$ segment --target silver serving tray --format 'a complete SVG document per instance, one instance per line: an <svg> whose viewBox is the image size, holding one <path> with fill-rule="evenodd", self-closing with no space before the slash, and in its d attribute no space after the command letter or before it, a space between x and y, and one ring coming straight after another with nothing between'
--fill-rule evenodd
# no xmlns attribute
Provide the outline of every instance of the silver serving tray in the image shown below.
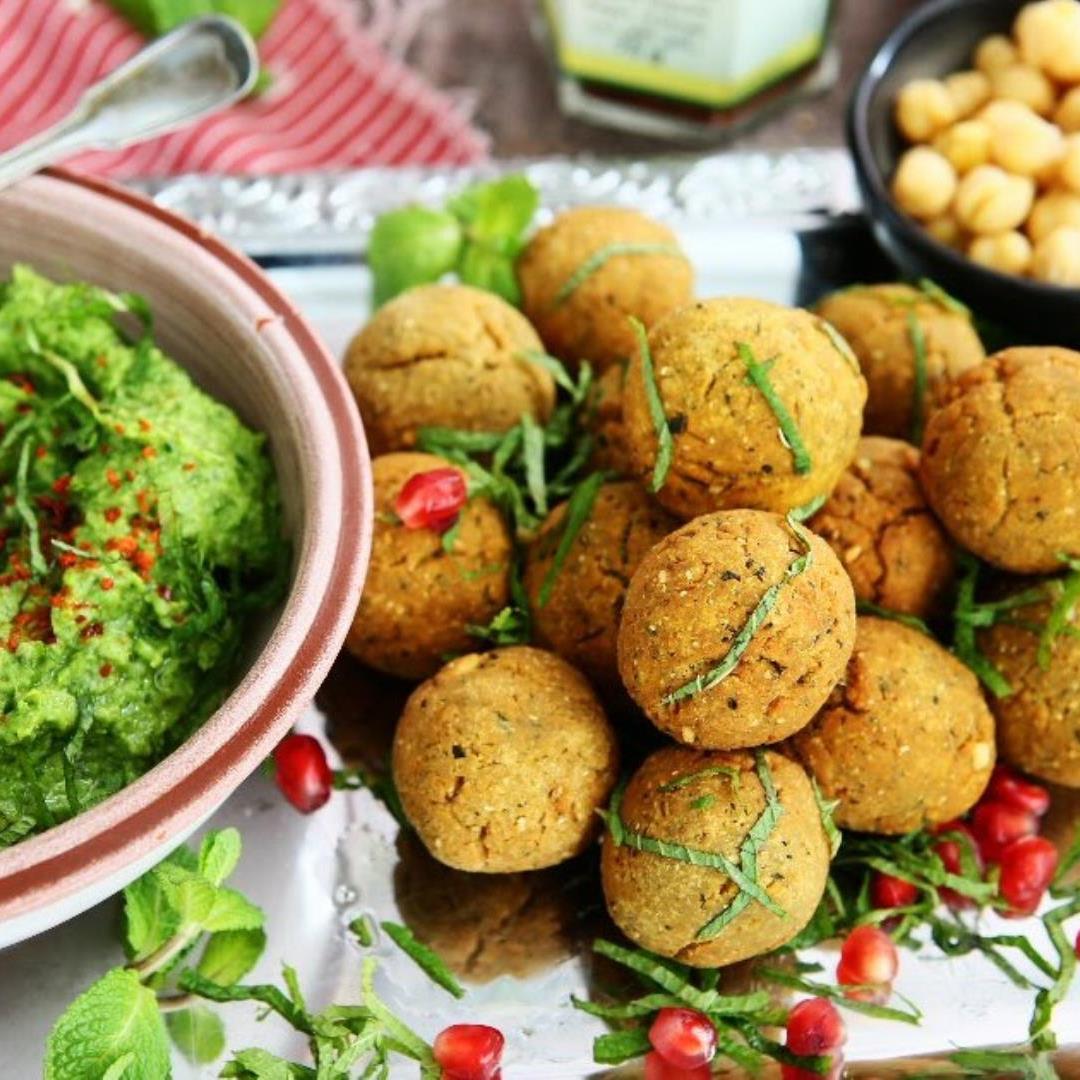
<svg viewBox="0 0 1080 1080"><path fill-rule="evenodd" d="M516 879L508 885L445 871L413 843L399 840L394 820L368 792L339 794L319 813L303 818L287 806L264 776L254 776L216 814L210 826L238 825L246 842L235 884L267 911L270 947L251 979L273 980L283 959L295 965L314 1005L357 1000L361 951L347 937L346 925L360 912L408 923L473 972L467 997L459 1003L431 984L390 942L378 942L381 988L389 1002L426 1037L455 1020L494 1023L508 1035L505 1080L556 1080L607 1075L592 1063L591 1041L605 1026L569 1007L570 994L586 995L593 968L579 944L604 924L598 889L588 886L588 860L567 870ZM778 155L736 154L662 163L534 162L523 166L542 189L545 208L598 200L635 205L672 222L696 267L701 295L748 294L788 303L806 302L831 287L888 273L855 210L855 194L845 154L801 151ZM163 203L200 221L260 259L338 356L369 311L370 279L361 257L371 218L383 209L413 200L435 200L469 180L495 171L487 168L448 173L382 171L272 179L185 178L145 185ZM928 950L917 957L904 951L897 989L920 1006L926 1017L919 1029L848 1014L848 1061L871 1062L1023 1040L1032 1001L978 956L946 961ZM114 899L38 938L0 952L0 1076L22 1079L40 1075L42 1048L51 1023L73 997L121 957L116 931L120 906ZM331 732L346 754L376 760L386 751L396 693L343 656L303 723L306 730ZM304 1061L305 1046L275 1019L259 1022L253 1005L223 1006L230 1047L260 1046ZM1080 1042L1080 986L1057 1011L1062 1042ZM198 1070L178 1061L176 1080L216 1076L220 1064ZM1038 936L1042 926L986 918L989 926L1014 932L1023 926ZM832 974L836 953L824 948L811 953ZM402 1063L393 1076L415 1076L415 1067ZM869 1066L876 1077L892 1070Z"/></svg>

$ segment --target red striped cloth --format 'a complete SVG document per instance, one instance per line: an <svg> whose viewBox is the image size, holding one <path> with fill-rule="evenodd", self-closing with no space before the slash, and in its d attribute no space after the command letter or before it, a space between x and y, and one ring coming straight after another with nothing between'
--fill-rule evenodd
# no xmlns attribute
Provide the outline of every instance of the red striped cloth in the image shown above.
<svg viewBox="0 0 1080 1080"><path fill-rule="evenodd" d="M260 44L260 53L273 78L269 91L185 130L123 151L86 153L71 162L86 171L116 178L163 176L189 172L261 174L370 165L465 164L484 157L488 143L449 99L381 49L358 27L356 9L348 0L287 0ZM139 34L101 0L0 0L0 149L11 147L65 115L84 88L124 61L144 43Z"/></svg>

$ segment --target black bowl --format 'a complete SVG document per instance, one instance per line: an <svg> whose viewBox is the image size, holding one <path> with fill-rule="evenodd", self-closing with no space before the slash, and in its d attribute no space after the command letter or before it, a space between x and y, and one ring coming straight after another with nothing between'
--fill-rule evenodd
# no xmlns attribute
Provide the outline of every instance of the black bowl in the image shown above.
<svg viewBox="0 0 1080 1080"><path fill-rule="evenodd" d="M971 306L979 317L1007 327L1025 340L1080 346L1080 290L1040 282L987 269L937 241L895 205L887 184L905 144L894 126L893 103L902 85L917 77L938 77L969 67L976 43L991 33L1007 33L1024 0L931 0L902 22L882 44L857 83L848 112L848 139L865 208L877 240L907 276L928 276Z"/></svg>

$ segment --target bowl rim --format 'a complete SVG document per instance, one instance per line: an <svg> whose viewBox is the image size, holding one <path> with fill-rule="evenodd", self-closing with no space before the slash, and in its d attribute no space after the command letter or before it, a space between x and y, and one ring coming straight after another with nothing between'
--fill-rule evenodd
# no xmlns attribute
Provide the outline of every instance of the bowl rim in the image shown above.
<svg viewBox="0 0 1080 1080"><path fill-rule="evenodd" d="M1002 272L976 262L939 241L896 206L870 145L869 134L869 112L871 97L898 53L914 35L942 17L958 10L993 8L1006 10L1000 0L929 0L900 21L878 46L856 80L846 115L847 141L855 163L857 176L862 186L871 190L873 201L880 204L892 228L902 232L907 240L916 247L949 265L956 274L970 274L997 288L1014 287L1034 299L1076 302L1080 287L1065 286ZM872 224L876 223L868 205L867 212ZM1010 0L1018 9L1024 0Z"/></svg>
<svg viewBox="0 0 1080 1080"><path fill-rule="evenodd" d="M253 261L190 221L135 192L114 183L59 167L45 170L46 176L154 219L215 260L268 312L312 374L337 452L332 485L316 485L315 505L332 500L340 506L340 522L331 562L319 576L325 585L307 619L288 623L303 571L301 562L272 634L227 700L195 733L147 772L103 802L42 833L0 852L0 923L68 899L120 874L196 825L258 765L314 695L336 655L355 612L370 553L373 528L373 497L370 458L361 422L340 366L287 298ZM228 716L230 723L214 725L245 686L254 705ZM258 669L267 656L278 661L270 686L260 687Z"/></svg>

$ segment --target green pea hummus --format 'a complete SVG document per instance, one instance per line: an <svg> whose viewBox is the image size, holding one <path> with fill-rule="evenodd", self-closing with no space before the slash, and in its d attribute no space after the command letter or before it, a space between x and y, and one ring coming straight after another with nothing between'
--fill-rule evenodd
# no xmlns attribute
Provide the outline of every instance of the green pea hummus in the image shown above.
<svg viewBox="0 0 1080 1080"><path fill-rule="evenodd" d="M276 479L261 436L246 428L232 411L197 388L185 372L153 344L143 303L84 284L57 285L20 266L0 288L0 848L78 813L138 777L185 737L219 705L231 685L250 613L276 603L284 580L287 546L282 539Z"/></svg>

